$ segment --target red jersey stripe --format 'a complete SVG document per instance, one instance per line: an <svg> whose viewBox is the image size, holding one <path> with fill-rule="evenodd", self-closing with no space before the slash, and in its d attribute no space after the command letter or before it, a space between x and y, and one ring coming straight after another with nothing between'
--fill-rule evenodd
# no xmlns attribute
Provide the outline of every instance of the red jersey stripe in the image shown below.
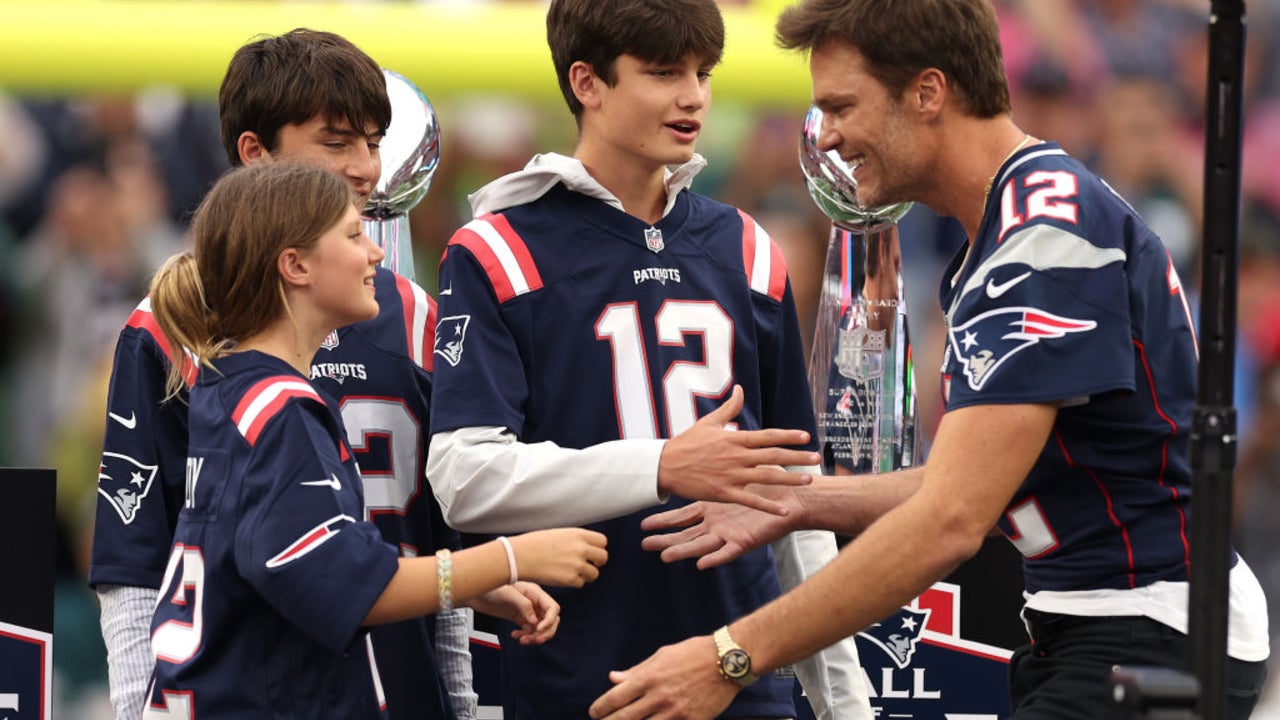
<svg viewBox="0 0 1280 720"><path fill-rule="evenodd" d="M249 443L254 445L266 424L279 412L290 398L299 397L309 398L323 403L319 395L309 383L302 379L288 376L274 376L265 379L254 385L241 399L232 415L232 420Z"/></svg>

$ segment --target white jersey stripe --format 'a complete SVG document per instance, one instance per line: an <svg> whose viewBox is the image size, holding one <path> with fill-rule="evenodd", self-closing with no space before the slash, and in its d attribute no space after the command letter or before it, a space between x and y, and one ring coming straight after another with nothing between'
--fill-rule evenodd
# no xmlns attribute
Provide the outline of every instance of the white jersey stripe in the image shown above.
<svg viewBox="0 0 1280 720"><path fill-rule="evenodd" d="M300 392L313 397L318 397L313 387L305 381L299 380L287 380L272 384L260 392L245 411L237 424L238 428L242 434L247 437L261 413L265 410L283 393L291 390Z"/></svg>
<svg viewBox="0 0 1280 720"><path fill-rule="evenodd" d="M766 295L770 293L772 266L771 237L753 218L754 231L753 236L755 246L753 264L751 271L751 288L757 292Z"/></svg>
<svg viewBox="0 0 1280 720"><path fill-rule="evenodd" d="M527 279L522 271L516 258L506 241L492 224L485 220L477 219L466 224L465 228L473 232L482 239L498 259L515 295L519 295L529 292L530 288Z"/></svg>

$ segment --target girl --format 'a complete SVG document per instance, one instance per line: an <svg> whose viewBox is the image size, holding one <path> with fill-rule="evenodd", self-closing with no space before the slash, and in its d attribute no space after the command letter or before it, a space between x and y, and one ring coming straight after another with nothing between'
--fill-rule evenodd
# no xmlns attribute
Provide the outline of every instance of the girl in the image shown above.
<svg viewBox="0 0 1280 720"><path fill-rule="evenodd" d="M595 579L606 558L604 535L576 528L539 531L433 557L401 558L362 517L363 500L359 475L340 419L308 382L313 354L335 328L376 316L373 277L383 254L363 233L350 189L338 178L316 167L272 163L236 169L222 178L209 193L193 219L194 251L174 256L157 274L151 288L152 312L171 347L187 347L188 364L175 363L168 378L171 393L183 384L183 373L198 367L200 377L190 393L186 491L152 626L152 649L157 659L144 717L377 718L383 705L377 669L361 629L467 603L521 624L515 635L528 644L549 640L558 622L558 605L534 584L518 583L519 592L488 592L522 580L575 587Z"/></svg>

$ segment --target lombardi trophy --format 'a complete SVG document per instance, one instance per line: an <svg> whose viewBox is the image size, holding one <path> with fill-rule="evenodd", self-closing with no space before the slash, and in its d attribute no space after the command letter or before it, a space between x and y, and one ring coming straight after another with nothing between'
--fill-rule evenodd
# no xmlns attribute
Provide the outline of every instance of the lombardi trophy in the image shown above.
<svg viewBox="0 0 1280 720"><path fill-rule="evenodd" d="M813 106L806 116L800 145L800 163L811 198L833 222L829 243L809 365L809 378L814 402L824 474L845 474L892 471L916 464L916 408L912 358L902 280L897 221L911 208L911 202L869 209L857 200L854 173L835 151L821 151L818 141L822 125L822 111Z"/></svg>
<svg viewBox="0 0 1280 720"><path fill-rule="evenodd" d="M441 151L438 124L433 108L423 93L409 80L397 73L384 69L388 94L392 107L392 121L380 145L381 175L364 209L363 222L365 233L387 253L382 264L405 278L414 279L415 271L409 227L408 213L426 194L438 166Z"/></svg>

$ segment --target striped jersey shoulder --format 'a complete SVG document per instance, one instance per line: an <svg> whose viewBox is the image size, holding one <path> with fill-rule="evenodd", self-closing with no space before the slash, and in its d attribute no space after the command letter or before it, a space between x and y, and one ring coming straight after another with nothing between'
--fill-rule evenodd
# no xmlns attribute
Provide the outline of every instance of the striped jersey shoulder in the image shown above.
<svg viewBox="0 0 1280 720"><path fill-rule="evenodd" d="M171 366L175 360L175 351L162 331L152 311L149 294L135 307L124 326L140 332L158 349ZM182 347L181 357L182 367L182 376L188 390L195 384L198 373L198 366L191 352Z"/></svg>
<svg viewBox="0 0 1280 720"><path fill-rule="evenodd" d="M309 400L324 406L324 401L310 383L300 377L287 375L274 375L260 379L249 387L240 397L231 415L231 419L250 446L254 446L268 425L295 399L304 401Z"/></svg>
<svg viewBox="0 0 1280 720"><path fill-rule="evenodd" d="M450 247L463 246L474 256L488 277L499 303L504 303L519 296L543 288L543 281L525 241L513 228L505 216L500 213L489 213L475 218L457 231L448 243Z"/></svg>
<svg viewBox="0 0 1280 720"><path fill-rule="evenodd" d="M405 347L401 349L418 366L430 372L433 368L433 354L435 327L437 320L437 303L423 288L413 281L398 274L387 272L395 289L394 297L397 298L401 321L403 325Z"/></svg>
<svg viewBox="0 0 1280 720"><path fill-rule="evenodd" d="M751 288L755 292L769 297L775 301L781 301L785 293L787 282L787 268L784 256L780 248L767 232L752 216L741 210L736 210L742 222L742 254L744 270Z"/></svg>

